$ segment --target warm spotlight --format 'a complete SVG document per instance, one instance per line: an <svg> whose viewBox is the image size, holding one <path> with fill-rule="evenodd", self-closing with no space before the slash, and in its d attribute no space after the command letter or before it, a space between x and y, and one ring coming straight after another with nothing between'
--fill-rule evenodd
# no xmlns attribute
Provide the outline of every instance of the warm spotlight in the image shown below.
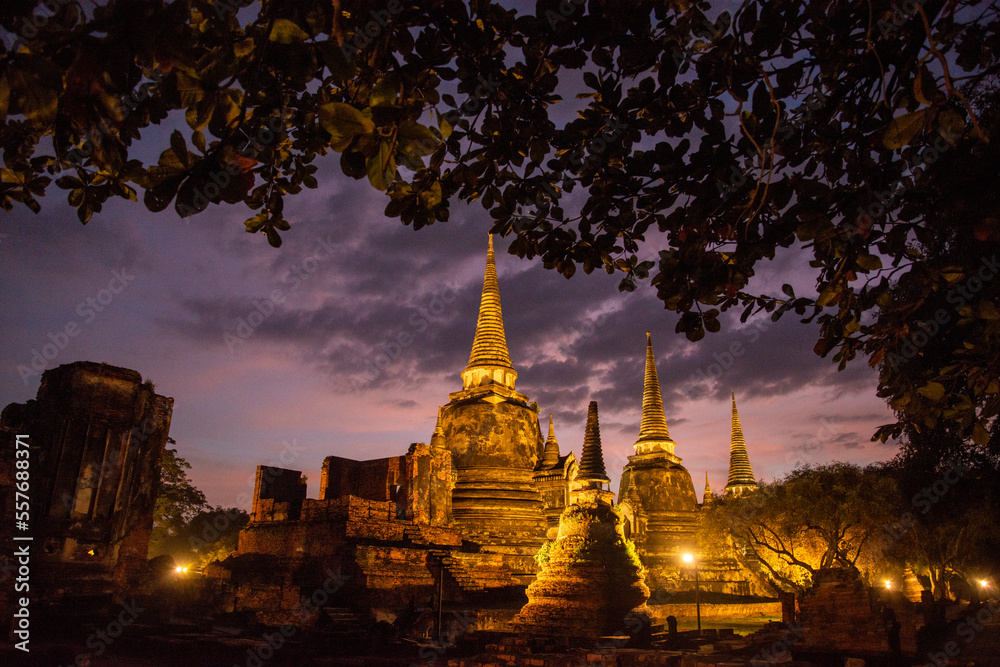
<svg viewBox="0 0 1000 667"><path fill-rule="evenodd" d="M986 588L990 585L987 579L983 579L979 580L980 587Z"/></svg>
<svg viewBox="0 0 1000 667"><path fill-rule="evenodd" d="M888 579L887 578L884 582L885 587L887 590L892 588L892 581Z"/></svg>
<svg viewBox="0 0 1000 667"><path fill-rule="evenodd" d="M176 568L176 572L179 573L187 573L188 571L188 567L182 566L177 566Z"/></svg>
<svg viewBox="0 0 1000 667"><path fill-rule="evenodd" d="M695 560L693 555L689 553L684 553L686 554L683 554L682 558L685 563L691 563Z"/></svg>

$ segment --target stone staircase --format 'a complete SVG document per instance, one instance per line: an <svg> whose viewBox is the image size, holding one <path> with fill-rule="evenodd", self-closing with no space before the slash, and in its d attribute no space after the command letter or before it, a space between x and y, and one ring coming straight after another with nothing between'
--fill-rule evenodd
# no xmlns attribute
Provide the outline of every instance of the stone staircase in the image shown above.
<svg viewBox="0 0 1000 667"><path fill-rule="evenodd" d="M445 568L464 591L483 591L486 587L478 577L457 558L449 553L441 558Z"/></svg>
<svg viewBox="0 0 1000 667"><path fill-rule="evenodd" d="M456 552L440 550L434 550L430 553L442 562L446 570L460 586L463 591L478 592L491 588L511 586L516 583L505 566L502 559L492 554L463 554Z"/></svg>

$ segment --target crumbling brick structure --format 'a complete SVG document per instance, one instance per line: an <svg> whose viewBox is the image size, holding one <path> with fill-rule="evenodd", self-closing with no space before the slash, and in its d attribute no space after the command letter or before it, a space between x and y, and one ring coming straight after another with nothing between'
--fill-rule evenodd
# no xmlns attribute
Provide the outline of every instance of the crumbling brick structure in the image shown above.
<svg viewBox="0 0 1000 667"><path fill-rule="evenodd" d="M896 644L901 655L914 655L916 648L916 617L915 608L900 591L873 590L865 586L858 571L852 568L830 568L818 570L814 575L812 587L800 597L798 618L803 630L803 636L793 652L846 652L859 657L884 655L894 650Z"/></svg>

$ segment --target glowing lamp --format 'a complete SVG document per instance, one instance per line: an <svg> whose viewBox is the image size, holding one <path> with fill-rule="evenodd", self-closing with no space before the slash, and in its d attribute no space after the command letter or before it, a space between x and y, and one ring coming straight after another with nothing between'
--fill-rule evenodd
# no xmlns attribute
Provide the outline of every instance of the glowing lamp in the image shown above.
<svg viewBox="0 0 1000 667"><path fill-rule="evenodd" d="M694 561L694 557L691 553L686 553L682 555L682 560L686 563L693 563Z"/></svg>
<svg viewBox="0 0 1000 667"><path fill-rule="evenodd" d="M884 582L885 587L887 590L892 588L892 581L887 579Z"/></svg>

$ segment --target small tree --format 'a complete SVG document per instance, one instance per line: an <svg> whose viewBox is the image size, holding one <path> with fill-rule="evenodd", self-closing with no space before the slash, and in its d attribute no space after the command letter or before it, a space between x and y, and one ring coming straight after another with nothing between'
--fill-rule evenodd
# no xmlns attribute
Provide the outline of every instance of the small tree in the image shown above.
<svg viewBox="0 0 1000 667"><path fill-rule="evenodd" d="M186 471L192 467L186 460L177 455L176 449L166 448L163 453L160 462L161 469L159 490L154 512L154 526L152 540L159 541L178 534L187 523L208 506L204 494L194 486L188 478ZM168 439L169 444L177 444L173 439Z"/></svg>
<svg viewBox="0 0 1000 667"><path fill-rule="evenodd" d="M178 562L190 567L200 568L215 560L223 559L237 547L239 531L249 522L249 516L245 511L235 508L211 507L206 501L204 494L191 483L185 471L192 467L173 449L166 449L161 459L160 489L155 509L153 530L149 550L151 556L169 554Z"/></svg>

